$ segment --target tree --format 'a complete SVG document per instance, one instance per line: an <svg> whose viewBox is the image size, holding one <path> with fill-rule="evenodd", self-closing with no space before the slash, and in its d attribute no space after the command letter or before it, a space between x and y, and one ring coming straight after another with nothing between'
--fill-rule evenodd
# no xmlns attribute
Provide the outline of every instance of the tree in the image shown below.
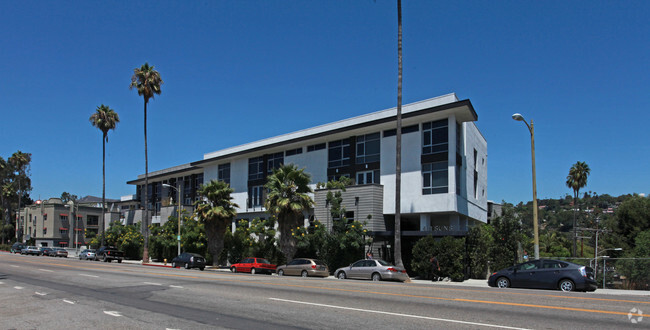
<svg viewBox="0 0 650 330"><path fill-rule="evenodd" d="M402 132L402 21L401 0L397 0L398 24L398 81L397 104L397 112L396 119L397 123L396 134L396 181L395 204L395 211L394 254L396 266L404 268L401 251L401 167L401 154Z"/></svg>
<svg viewBox="0 0 650 330"><path fill-rule="evenodd" d="M493 233L494 229L492 226L485 224L481 224L470 228L466 238L469 261L470 273L470 277L476 279L485 279L488 272L488 264L490 257L485 251L489 251L494 243L494 238Z"/></svg>
<svg viewBox="0 0 650 330"><path fill-rule="evenodd" d="M207 184L201 186L198 191L199 196L205 198L195 203L196 207L195 213L198 218L204 225L207 237L208 249L213 258L213 265L217 265L219 256L224 247L224 237L227 229L236 215L236 210L239 206L232 202L232 197L231 195L234 190L226 183L222 181L212 180Z"/></svg>
<svg viewBox="0 0 650 330"><path fill-rule="evenodd" d="M617 233L624 239L631 248L634 248L637 235L641 232L650 230L650 199L642 197L637 195L621 204L618 208L616 214L617 223L615 228Z"/></svg>
<svg viewBox="0 0 650 330"><path fill-rule="evenodd" d="M588 165L584 162L577 161L571 168L568 175L566 179L566 185L574 191L574 196L573 201L574 201L573 238L573 249L572 254L575 258L577 255L577 248L576 250L577 242L577 234L576 211L579 195L579 190L587 185L587 178L590 173L590 169Z"/></svg>
<svg viewBox="0 0 650 330"><path fill-rule="evenodd" d="M115 130L116 126L119 121L119 116L115 111L106 105L102 104L96 108L96 112L90 116L89 120L93 126L99 129L102 133L102 144L103 148L102 169L102 217L100 223L102 233L104 232L105 210L106 212L105 201L105 144L108 143L108 130ZM105 242L102 241L102 247ZM72 195L76 198L76 196Z"/></svg>
<svg viewBox="0 0 650 330"><path fill-rule="evenodd" d="M286 259L291 261L296 251L296 242L295 238L291 236L291 230L300 226L304 220L303 211L311 208L314 203L309 194L313 192L309 185L311 178L309 174L304 172L304 169L298 169L296 165L292 164L287 164L273 170L273 172L267 179L266 187L268 194L265 203L266 210L277 219L280 236L279 246Z"/></svg>
<svg viewBox="0 0 650 330"><path fill-rule="evenodd" d="M620 265L620 269L621 273L626 275L630 289L637 289L648 290L650 287L650 260L647 259L650 254L650 229L637 233L634 242L635 248L626 254L629 259L620 260L616 265Z"/></svg>
<svg viewBox="0 0 650 330"><path fill-rule="evenodd" d="M29 177L29 165L31 161L31 154L18 150L8 159L6 163L1 164L4 168L3 172L5 176L3 180L2 191L3 206L5 206L5 211L7 215L11 214L12 205L15 201L16 225L16 238L20 240L22 233L20 229L18 213L21 207L27 204L22 202L23 198L29 199L28 192L32 190L31 181Z"/></svg>
<svg viewBox="0 0 650 330"><path fill-rule="evenodd" d="M78 198L78 196L67 192L63 192L60 197L62 202L65 204L70 201L76 202L76 201Z"/></svg>
<svg viewBox="0 0 650 330"><path fill-rule="evenodd" d="M524 241L523 237L521 223L516 217L511 207L503 207L503 215L492 221L491 224L494 228L493 235L493 239L494 243L488 253L491 257L490 269L494 270L499 270L511 266L517 262L518 243Z"/></svg>
<svg viewBox="0 0 650 330"><path fill-rule="evenodd" d="M136 88L139 95L144 97L144 136L145 158L145 175L144 196L145 211L143 221L144 238L143 259L145 262L149 260L148 243L149 234L148 191L148 164L147 141L147 106L150 98L154 98L155 94L161 95L161 85L164 83L158 71L154 70L154 66L149 66L147 62L139 68L134 68L134 73L131 79L130 89Z"/></svg>

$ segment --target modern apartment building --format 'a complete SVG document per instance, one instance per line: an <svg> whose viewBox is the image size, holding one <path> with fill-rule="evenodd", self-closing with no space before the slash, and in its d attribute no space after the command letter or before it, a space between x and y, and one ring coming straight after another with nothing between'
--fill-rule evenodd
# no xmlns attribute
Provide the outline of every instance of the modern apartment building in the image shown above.
<svg viewBox="0 0 650 330"><path fill-rule="evenodd" d="M345 176L350 177L354 183L343 195L348 218L367 221L367 229L374 238L375 249L381 250L390 244L393 235L395 214L396 126L396 109L392 108L303 130L205 154L202 160L151 173L149 177L149 204L154 215L161 215L164 205L173 205L177 192L162 185L167 184L177 187L182 191L182 201L186 206L197 199L196 190L204 181L221 180L229 183L234 190L233 201L239 205L237 220L269 217L264 208L265 193L263 186L268 175L281 164L294 163L311 175L312 185ZM459 100L454 93L402 106L402 172L401 211L402 231L407 243L423 236L464 236L471 225L487 222L487 143L475 123L478 118L470 100ZM326 191L314 189L315 208L305 213L305 225L315 219L332 226L325 200ZM137 179L127 183L137 185L137 198L145 205L142 194L144 178L141 174Z"/></svg>

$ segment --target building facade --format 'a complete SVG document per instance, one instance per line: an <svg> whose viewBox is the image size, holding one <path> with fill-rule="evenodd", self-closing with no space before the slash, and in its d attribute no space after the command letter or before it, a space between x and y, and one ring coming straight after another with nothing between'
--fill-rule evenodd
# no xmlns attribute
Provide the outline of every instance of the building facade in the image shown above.
<svg viewBox="0 0 650 330"><path fill-rule="evenodd" d="M205 154L202 160L160 171L150 173L149 198L148 204L155 215L161 212L160 206L169 205L177 192L164 187L164 183L180 188L183 193L183 204L197 200L196 190L202 183L217 180L226 181L234 190L233 201L239 205L237 220L269 217L264 207L266 178L279 165L293 163L311 175L312 186L345 176L352 179L354 186L348 188L343 196L348 218L365 221L379 248L389 246L394 230L395 208L396 138L396 109L393 108ZM403 236L414 240L423 236L464 236L472 225L487 222L487 142L475 124L478 117L470 101L458 99L454 93L402 106L402 184L401 216ZM305 225L314 220L331 224L323 190L314 189L315 208L305 213ZM142 184L144 180L142 175L128 184L137 184L137 195L144 205Z"/></svg>

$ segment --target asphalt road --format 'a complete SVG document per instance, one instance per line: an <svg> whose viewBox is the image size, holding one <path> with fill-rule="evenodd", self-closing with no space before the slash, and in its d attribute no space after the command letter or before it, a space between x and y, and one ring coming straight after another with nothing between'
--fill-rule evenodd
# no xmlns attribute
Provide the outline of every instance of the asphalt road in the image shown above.
<svg viewBox="0 0 650 330"><path fill-rule="evenodd" d="M620 296L608 294L512 289L480 288L449 285L443 286L403 283L255 275L153 267L131 264L106 263L71 259L14 255L0 252L0 329L74 329L91 327L101 329L207 329L224 328L247 329L305 328L314 329L448 329L452 328L467 329L499 328L506 329L650 329L650 317L643 319L640 311L650 311L650 296Z"/></svg>

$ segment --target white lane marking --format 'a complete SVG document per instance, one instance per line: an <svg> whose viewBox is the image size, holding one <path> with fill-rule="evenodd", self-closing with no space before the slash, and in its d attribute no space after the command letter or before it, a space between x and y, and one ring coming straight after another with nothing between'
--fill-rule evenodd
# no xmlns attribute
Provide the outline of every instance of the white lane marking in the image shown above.
<svg viewBox="0 0 650 330"><path fill-rule="evenodd" d="M53 270L43 269L38 269L38 270L46 272L53 272Z"/></svg>
<svg viewBox="0 0 650 330"><path fill-rule="evenodd" d="M76 302L72 301L66 299L63 299L63 302L65 302L69 304L76 304L74 303Z"/></svg>
<svg viewBox="0 0 650 330"><path fill-rule="evenodd" d="M78 275L83 276L97 278L100 276L85 274L80 274Z"/></svg>
<svg viewBox="0 0 650 330"><path fill-rule="evenodd" d="M172 285L170 285L170 287L175 288L184 288L182 286Z"/></svg>
<svg viewBox="0 0 650 330"><path fill-rule="evenodd" d="M15 268L19 268L19 266L15 265L10 265L10 266Z"/></svg>
<svg viewBox="0 0 650 330"><path fill-rule="evenodd" d="M162 285L161 283L147 282L142 282L145 284L160 286Z"/></svg>
<svg viewBox="0 0 650 330"><path fill-rule="evenodd" d="M18 286L13 287L18 290L24 289L24 287Z"/></svg>
<svg viewBox="0 0 650 330"><path fill-rule="evenodd" d="M104 311L104 313L112 316L119 317L121 316L120 312L114 311Z"/></svg>
<svg viewBox="0 0 650 330"><path fill-rule="evenodd" d="M268 298L271 300L292 303L302 304L330 308L347 310L370 313L381 314L413 318L447 322L454 323L464 324L476 326L492 327L497 328L508 329L527 330L529 329L523 328L511 327L499 325L464 321L448 319L429 317L409 314L405 314L390 312L371 310L330 305L298 301L275 298Z"/></svg>
<svg viewBox="0 0 650 330"><path fill-rule="evenodd" d="M0 285L4 284L5 283L0 281Z"/></svg>
<svg viewBox="0 0 650 330"><path fill-rule="evenodd" d="M43 296L47 295L47 293L35 292L36 295Z"/></svg>

